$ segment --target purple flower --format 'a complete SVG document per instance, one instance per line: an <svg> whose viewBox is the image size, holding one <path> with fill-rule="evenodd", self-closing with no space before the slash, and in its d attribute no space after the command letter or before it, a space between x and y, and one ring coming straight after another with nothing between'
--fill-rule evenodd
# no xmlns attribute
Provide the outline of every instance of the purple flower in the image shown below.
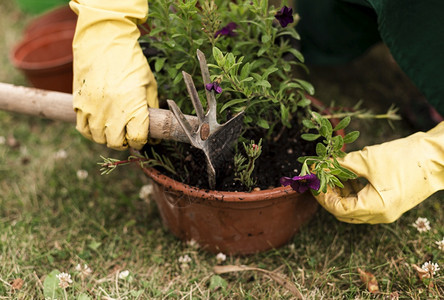
<svg viewBox="0 0 444 300"><path fill-rule="evenodd" d="M283 6L280 11L278 11L275 15L275 17L279 22L282 27L286 27L289 24L294 22L293 13L292 8L288 8L287 6Z"/></svg>
<svg viewBox="0 0 444 300"><path fill-rule="evenodd" d="M293 190L297 191L298 193L302 193L306 191L310 188L316 190L320 189L320 181L315 174L306 174L308 175L300 176L296 176L291 178L289 177L283 177L280 179L280 183L285 186L291 185L289 186L291 186Z"/></svg>
<svg viewBox="0 0 444 300"><path fill-rule="evenodd" d="M215 37L216 37L220 35L230 36L231 37L236 36L236 32L232 31L237 28L238 25L236 23L232 22L231 22L228 24L220 30L215 33Z"/></svg>
<svg viewBox="0 0 444 300"><path fill-rule="evenodd" d="M206 86L205 86L208 91L214 90L216 93L220 94L222 92L222 88L220 86L218 82L214 81L214 82L206 84Z"/></svg>

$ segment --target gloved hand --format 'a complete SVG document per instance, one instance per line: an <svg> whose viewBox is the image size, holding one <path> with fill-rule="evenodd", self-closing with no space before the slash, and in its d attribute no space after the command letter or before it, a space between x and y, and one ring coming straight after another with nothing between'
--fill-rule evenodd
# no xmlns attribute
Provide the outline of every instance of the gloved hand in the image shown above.
<svg viewBox="0 0 444 300"><path fill-rule="evenodd" d="M342 221L352 223L390 223L399 218L403 213L417 205L435 192L444 189L444 121L426 133L419 132L407 137L378 145L366 147L361 151L351 152L338 162L342 165L355 173L360 177L367 179L368 183L362 188L355 179L344 183L345 187L341 189L337 188L333 189L329 187L326 193L322 193L315 197L323 207Z"/></svg>
<svg viewBox="0 0 444 300"><path fill-rule="evenodd" d="M147 142L149 122L148 107L158 107L157 90L157 84L148 64L137 41L140 34L136 25L145 21L148 13L148 5L146 0L108 0L104 1L92 0L71 0L70 7L78 16L77 26L73 42L74 65L73 100L74 109L77 113L77 130L86 137L98 143L106 144L111 148L122 150L129 146L134 148L139 149Z"/></svg>

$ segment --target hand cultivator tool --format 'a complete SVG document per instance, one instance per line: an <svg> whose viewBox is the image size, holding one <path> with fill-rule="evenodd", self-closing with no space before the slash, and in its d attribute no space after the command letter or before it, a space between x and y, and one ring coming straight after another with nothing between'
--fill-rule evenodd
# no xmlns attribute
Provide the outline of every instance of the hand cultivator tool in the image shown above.
<svg viewBox="0 0 444 300"><path fill-rule="evenodd" d="M217 110L217 105L214 91L210 91L205 88L206 95L208 106L206 115L205 114L194 83L190 75L186 72L182 72L186 86L197 115L198 121L198 127L196 131L187 120L180 110L176 103L172 100L167 101L170 109L173 113L188 138L188 142L195 147L202 150L204 152L207 164L207 171L210 188L214 188L216 181L216 171L224 161L224 154L228 152L233 143L239 136L241 132L243 119L243 111L222 125L217 122L216 114ZM199 50L197 50L197 55L200 65L204 86L211 83L210 75L204 54Z"/></svg>
<svg viewBox="0 0 444 300"><path fill-rule="evenodd" d="M214 91L205 90L209 109L205 115L195 87L190 75L183 71L185 82L198 117L183 114L173 100L167 100L170 110L153 108L149 108L149 138L171 140L188 143L204 152L207 164L208 176L209 183L211 188L215 187L216 170L221 166L221 158L239 136L242 128L243 112L237 115L222 125L217 123L216 116L216 102ZM76 122L76 115L73 110L71 94L24 87L0 82L0 110L38 116L51 119L74 123ZM205 57L202 52L198 50L198 54L204 85L210 83L210 77Z"/></svg>

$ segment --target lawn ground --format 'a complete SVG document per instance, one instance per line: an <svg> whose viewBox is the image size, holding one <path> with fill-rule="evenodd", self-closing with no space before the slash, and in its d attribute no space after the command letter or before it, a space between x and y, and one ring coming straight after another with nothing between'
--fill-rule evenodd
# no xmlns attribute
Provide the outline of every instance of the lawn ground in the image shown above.
<svg viewBox="0 0 444 300"><path fill-rule="evenodd" d="M218 263L215 256L193 246L182 243L164 229L154 202L139 197L139 190L150 181L136 167L123 168L106 176L101 176L96 162L100 161L100 155L124 159L128 154L110 150L81 138L72 125L0 111L0 299L257 299L294 299L291 291L262 273L246 271L215 275L212 268ZM306 299L444 299L444 255L435 242L444 239L444 213L442 206L444 196L442 192L434 195L392 224L372 225L352 225L340 222L322 209L301 230L286 247L247 257L228 257L220 265L243 265L269 270L291 281ZM310 78L317 91L316 96L326 102L350 106L363 99L362 108L383 114L393 102L404 112L421 96L397 67L384 46L379 45L352 64L338 67L312 67ZM11 66L8 57L9 50L20 38L21 31L32 16L21 13L12 0L0 1L0 81L22 85L27 84L23 76ZM361 136L350 150L404 136L416 130L406 120L395 122L392 129L385 120L353 120L352 127L361 131ZM429 260L443 268L430 280L419 280L413 265L420 266ZM359 269L373 274L379 286L380 293L372 295L360 277ZM61 272L70 273L73 281L66 290L54 287L55 275ZM431 230L420 233L412 225L419 216L430 220ZM187 255L192 259L184 266L178 259ZM83 269L86 264L91 272L75 270L79 264Z"/></svg>

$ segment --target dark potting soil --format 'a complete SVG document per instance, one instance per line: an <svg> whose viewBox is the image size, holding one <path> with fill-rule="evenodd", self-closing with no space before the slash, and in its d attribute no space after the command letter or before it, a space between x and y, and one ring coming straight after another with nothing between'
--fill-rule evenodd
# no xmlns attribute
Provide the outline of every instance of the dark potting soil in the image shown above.
<svg viewBox="0 0 444 300"><path fill-rule="evenodd" d="M315 143L306 141L300 138L301 133L301 127L295 124L293 127L285 130L276 141L262 141L262 153L255 163L255 168L253 173L253 177L256 181L255 187L262 190L280 186L279 179L283 176L291 177L299 174L301 169L301 164L297 160L299 156L313 155L315 152ZM205 189L209 189L205 158L202 151L184 143L164 142L153 146L146 146L143 150L152 158L152 147L156 154L164 155L170 159L178 174L176 175L169 173L162 168L156 168L161 172L177 181L185 183L189 185ZM232 153L224 156L228 158L217 171L216 184L216 190L223 191L249 191L235 180L233 165L234 149ZM243 136L248 140L253 140L257 143L266 134L262 131L257 131L253 132L248 132ZM240 145L243 155L243 146Z"/></svg>

